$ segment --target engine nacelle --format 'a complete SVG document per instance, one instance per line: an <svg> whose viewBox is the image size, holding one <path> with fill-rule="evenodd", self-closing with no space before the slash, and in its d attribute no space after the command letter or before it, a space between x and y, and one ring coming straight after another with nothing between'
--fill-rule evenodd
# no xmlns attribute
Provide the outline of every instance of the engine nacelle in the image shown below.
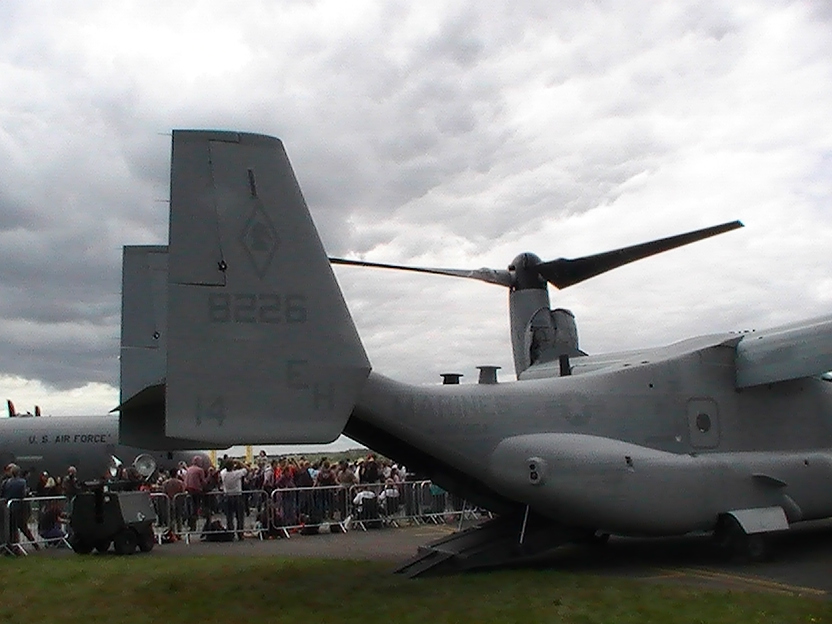
<svg viewBox="0 0 832 624"><path fill-rule="evenodd" d="M541 307L531 318L526 326L525 337L525 352L528 356L528 366L557 360L563 356L570 357L585 355L578 347L578 335L574 315L570 310L560 308L553 310Z"/></svg>

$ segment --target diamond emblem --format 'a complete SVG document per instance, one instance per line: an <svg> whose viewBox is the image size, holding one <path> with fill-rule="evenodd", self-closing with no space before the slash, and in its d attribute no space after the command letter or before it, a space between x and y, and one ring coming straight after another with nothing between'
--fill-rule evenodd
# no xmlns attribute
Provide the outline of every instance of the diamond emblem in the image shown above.
<svg viewBox="0 0 832 624"><path fill-rule="evenodd" d="M277 231L271 219L264 209L261 203L257 201L243 228L239 239L259 278L263 280L269 268L280 243Z"/></svg>

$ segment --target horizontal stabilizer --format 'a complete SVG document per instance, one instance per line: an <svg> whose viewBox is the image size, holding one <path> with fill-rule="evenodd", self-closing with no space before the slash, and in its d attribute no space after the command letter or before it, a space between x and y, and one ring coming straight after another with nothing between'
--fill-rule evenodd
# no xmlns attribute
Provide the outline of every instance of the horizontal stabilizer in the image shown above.
<svg viewBox="0 0 832 624"><path fill-rule="evenodd" d="M268 136L227 132L175 131L173 135L168 294L168 344L166 402L166 431L168 436L199 439L219 444L252 443L316 443L332 441L340 434L371 368L281 142Z"/></svg>
<svg viewBox="0 0 832 624"><path fill-rule="evenodd" d="M819 375L832 369L832 316L826 316L768 330L756 331L744 335L736 349L736 386L740 388Z"/></svg>

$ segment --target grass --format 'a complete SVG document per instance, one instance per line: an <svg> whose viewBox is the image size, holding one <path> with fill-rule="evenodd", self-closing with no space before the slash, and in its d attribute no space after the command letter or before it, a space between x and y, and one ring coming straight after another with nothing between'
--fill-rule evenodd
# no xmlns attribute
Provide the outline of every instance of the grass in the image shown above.
<svg viewBox="0 0 832 624"><path fill-rule="evenodd" d="M77 623L116 622L172 624L203 621L254 622L420 623L490 622L647 623L699 622L710 623L800 622L805 623L832 622L832 603L793 596L724 591L553 571L506 571L410 581L390 573L389 563L226 557L90 557L0 559L0 622Z"/></svg>

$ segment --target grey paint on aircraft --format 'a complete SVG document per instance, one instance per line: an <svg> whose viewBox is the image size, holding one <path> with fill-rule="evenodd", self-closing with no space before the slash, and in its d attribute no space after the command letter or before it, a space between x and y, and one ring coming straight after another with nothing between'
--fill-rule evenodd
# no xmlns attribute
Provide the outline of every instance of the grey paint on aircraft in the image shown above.
<svg viewBox="0 0 832 624"><path fill-rule="evenodd" d="M120 362L121 366L121 403L125 402L146 387L163 383L166 373L167 339L167 297L168 259L167 246L125 246L123 252L122 279L122 309Z"/></svg>
<svg viewBox="0 0 832 624"><path fill-rule="evenodd" d="M716 527L719 517L733 517L749 532L783 529L783 517L789 522L832 516L832 384L815 377L829 368L832 322L825 318L755 335L725 334L698 337L665 347L571 359L566 377L562 361L533 362L526 358L528 323L538 311L549 308L548 293L535 282L511 283L511 336L519 382L412 387L369 371L369 366L280 141L263 136L175 131L173 149L167 371L167 433L226 443L329 441L348 419L349 431L409 452L460 492L475 491L479 499L533 511L565 525L635 534L671 534ZM276 293L302 294L306 313L301 324L249 322L262 302L241 294ZM258 263L251 260L241 234L257 209L275 225L275 233L264 230L261 242L281 238L274 255L264 246ZM737 222L635 247L625 256L634 258L742 226ZM585 267L583 276L565 275L564 286L621 264L615 252L608 252L600 270L592 257L544 265ZM223 401L204 410L205 425L194 418L194 404L213 397ZM309 390L317 382L335 391Z"/></svg>
<svg viewBox="0 0 832 624"><path fill-rule="evenodd" d="M93 480L106 477L114 456L125 465L130 465L140 455L151 455L160 469L175 468L181 460L189 463L195 452L156 451L119 444L118 435L118 417L114 415L99 416L31 417L0 418L0 464L16 463L26 470L32 470L34 478L41 471L47 471L54 476L64 476L69 466L76 466L80 480Z"/></svg>
<svg viewBox="0 0 832 624"><path fill-rule="evenodd" d="M278 430L284 443L327 442L336 439L343 429L370 366L282 145L278 139L248 134L175 131L173 137L169 261L166 435L221 443L232 436L252 443L269 441ZM289 418L270 408L277 404L286 406Z"/></svg>

